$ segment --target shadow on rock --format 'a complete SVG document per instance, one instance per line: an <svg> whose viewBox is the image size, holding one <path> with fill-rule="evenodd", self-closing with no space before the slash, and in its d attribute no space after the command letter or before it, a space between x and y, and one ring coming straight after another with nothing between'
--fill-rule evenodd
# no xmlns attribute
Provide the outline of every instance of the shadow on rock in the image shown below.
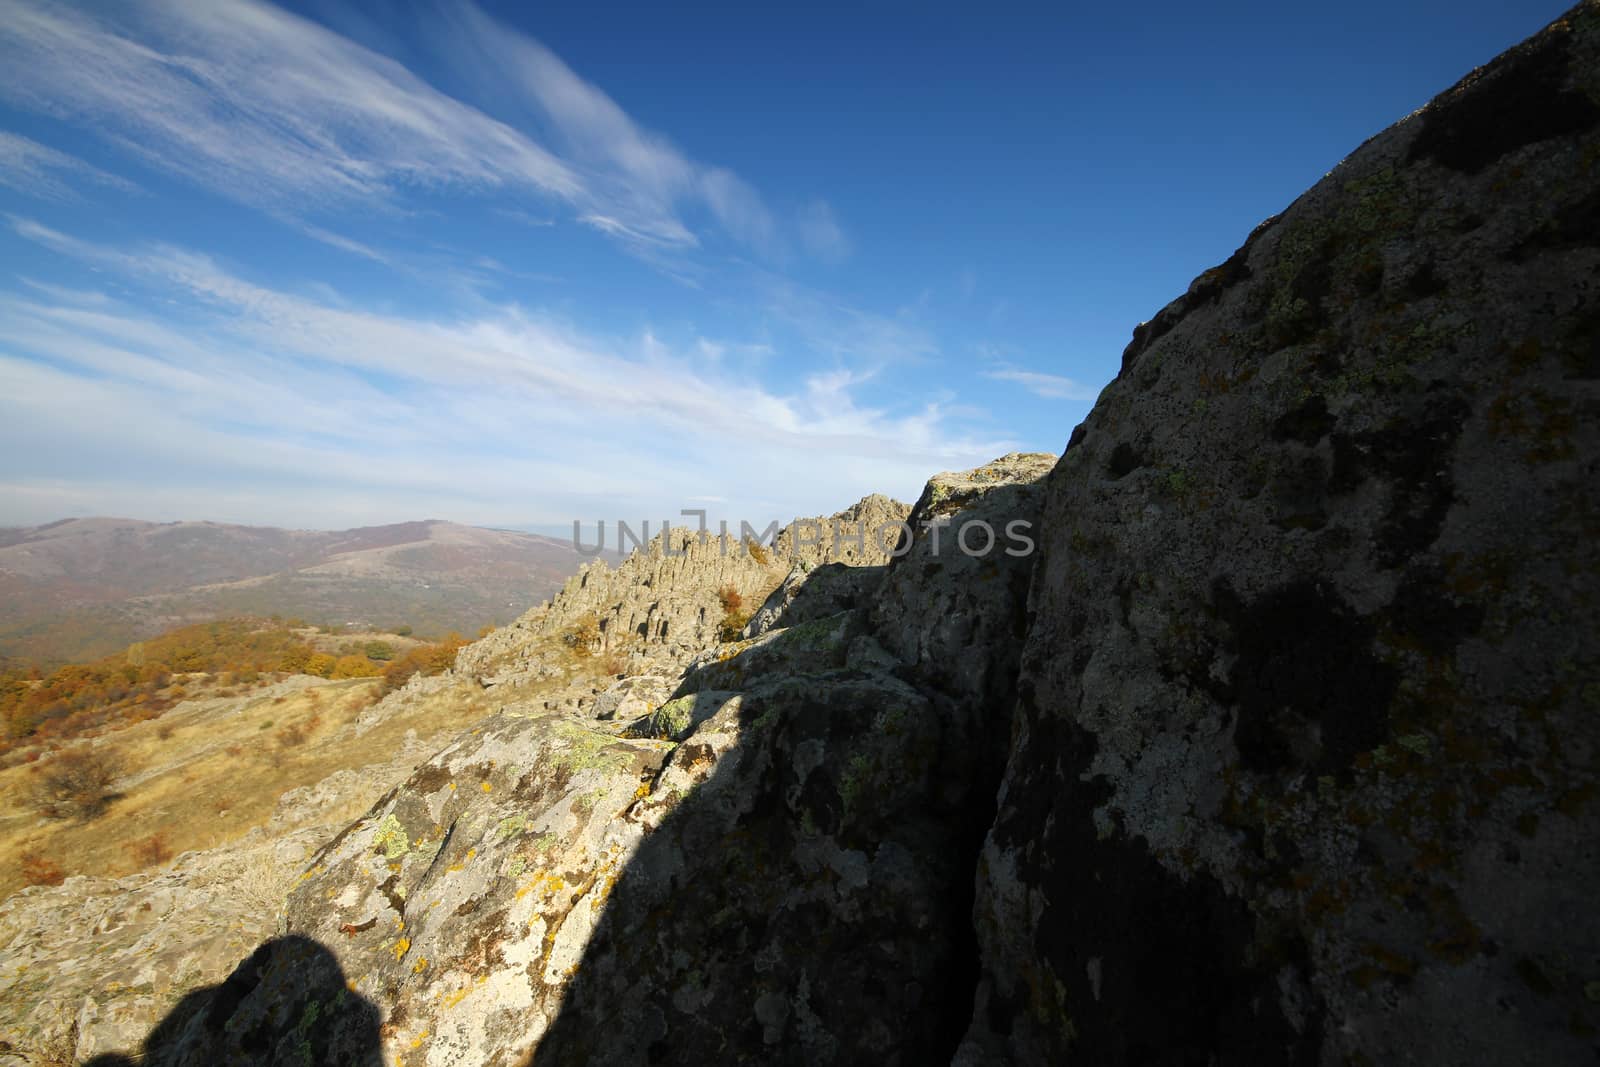
<svg viewBox="0 0 1600 1067"><path fill-rule="evenodd" d="M970 943L971 870L989 810L975 798L993 787L969 755L974 747L949 728L958 718L892 677L842 670L823 677L795 677L728 703L672 754L657 791L670 795L681 783L685 798L644 841L617 882L555 1019L528 1063L604 1064L947 1062L969 1018L975 967Z"/></svg>
<svg viewBox="0 0 1600 1067"><path fill-rule="evenodd" d="M346 977L334 955L314 939L289 935L264 943L220 984L191 992L149 1033L137 1055L106 1053L87 1061L84 1067L160 1067L203 1064L280 1064L382 1067L378 1009L348 988Z"/></svg>

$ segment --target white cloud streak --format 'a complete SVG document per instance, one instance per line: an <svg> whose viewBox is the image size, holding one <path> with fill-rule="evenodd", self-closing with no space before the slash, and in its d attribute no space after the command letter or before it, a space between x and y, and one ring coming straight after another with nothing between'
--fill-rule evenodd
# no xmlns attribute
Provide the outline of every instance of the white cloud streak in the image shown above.
<svg viewBox="0 0 1600 1067"><path fill-rule="evenodd" d="M823 201L819 200L811 203L801 212L798 223L801 238L810 252L822 260L837 262L847 258L852 251L851 244L830 205Z"/></svg>
<svg viewBox="0 0 1600 1067"><path fill-rule="evenodd" d="M1013 447L1014 441L963 434L938 400L896 411L861 403L858 392L869 372L815 374L786 393L728 376L695 345L677 352L648 333L622 344L589 337L550 316L507 304L446 322L375 313L253 284L192 251L163 246L124 250L79 239L26 220L11 220L17 235L149 291L147 306L169 307L161 322L122 303L42 290L0 299L0 457L0 481L61 486L102 480L108 464L165 493L190 485L196 516L302 523L316 495L345 493L373 502L372 521L416 516L424 501L438 502L430 511L479 522L564 521L576 516L669 515L697 496L774 503L772 519L836 508L872 490L914 494L931 471L980 463ZM212 488L258 487L258 510L221 516L204 505Z"/></svg>
<svg viewBox="0 0 1600 1067"><path fill-rule="evenodd" d="M1081 401L1094 401L1100 392L1097 388L1067 377L1006 367L986 372L984 376L991 379L1015 384L1042 398Z"/></svg>
<svg viewBox="0 0 1600 1067"><path fill-rule="evenodd" d="M92 166L68 154L38 143L26 137L0 130L0 185L44 199L64 200L76 198L69 178L75 178L124 191L136 191L133 183Z"/></svg>
<svg viewBox="0 0 1600 1067"><path fill-rule="evenodd" d="M397 62L315 23L258 0L139 0L86 12L27 0L0 0L0 95L14 104L90 126L158 168L274 214L305 217L354 205L404 211L408 193L441 190L534 196L637 250L690 249L701 243L696 216L705 217L738 242L767 254L781 255L785 241L757 190L729 170L695 162L660 135L639 127L605 92L582 78L548 48L462 2L441 8L423 26L430 43L447 51L459 77L482 77L498 111L532 120L516 126L437 90ZM832 257L845 239L831 217L803 219L801 239ZM12 170L46 189L48 157L16 155ZM5 173L6 148L0 144L0 176Z"/></svg>

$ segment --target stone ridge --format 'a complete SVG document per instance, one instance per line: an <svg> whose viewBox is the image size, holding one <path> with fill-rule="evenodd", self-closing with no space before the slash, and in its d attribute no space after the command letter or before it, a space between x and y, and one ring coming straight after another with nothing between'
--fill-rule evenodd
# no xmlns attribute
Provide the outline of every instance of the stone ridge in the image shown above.
<svg viewBox="0 0 1600 1067"><path fill-rule="evenodd" d="M456 672L489 685L526 678L539 670L538 643L557 638L587 618L598 628L602 652L639 653L638 670L646 660L683 660L716 641L724 613L718 593L730 587L751 607L758 605L778 586L793 563L808 568L831 563L859 566L881 565L889 555L873 532L905 519L907 506L877 493L832 516L795 520L758 556L732 535L702 537L694 528L672 527L670 556L662 532L612 569L602 560L582 567L551 600L461 652ZM856 545L850 535L864 529L863 545Z"/></svg>
<svg viewBox="0 0 1600 1067"><path fill-rule="evenodd" d="M1029 559L995 553L990 563L934 552L926 530L883 566L814 565L872 576L882 588L864 605L706 650L674 676L649 715L627 724L608 692L557 715L514 701L421 766L316 855L287 902L282 933L148 1046L146 1063L287 1062L309 1047L325 1062L432 1064L645 1062L662 1057L664 1033L682 1060L767 1063L859 1062L906 1048L909 1062L924 1062L959 1039L976 967L968 945L942 936L969 921L972 859L988 824L1003 753L995 726L1013 702L1009 691L955 693L937 674L951 656L996 661L961 676L994 680L1014 676ZM1048 456L943 479L970 488L949 517L1003 523L1036 518ZM1009 620L1010 632L950 630L920 608L929 587L949 587L972 620ZM342 974L349 994L308 991L304 971ZM850 517L906 516L902 507L871 499ZM884 968L893 968L897 992L883 1000Z"/></svg>

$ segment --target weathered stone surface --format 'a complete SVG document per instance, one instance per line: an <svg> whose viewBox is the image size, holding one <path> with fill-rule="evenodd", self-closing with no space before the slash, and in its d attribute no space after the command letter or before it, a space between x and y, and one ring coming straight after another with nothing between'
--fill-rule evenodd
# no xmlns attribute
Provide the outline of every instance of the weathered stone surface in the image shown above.
<svg viewBox="0 0 1600 1067"><path fill-rule="evenodd" d="M591 710L594 717L603 720L629 721L648 714L668 698L679 681L674 673L663 671L626 677L616 682L594 699Z"/></svg>
<svg viewBox="0 0 1600 1067"><path fill-rule="evenodd" d="M933 551L934 498L945 518L1035 522L1038 498L1029 485L1049 470L1053 456L1010 457L978 472L938 477L909 518L917 536L888 566L868 604L710 650L690 664L674 701L684 722L709 714L674 750L653 790L630 815L654 826L624 870L559 1014L538 1048L535 1063L929 1063L949 1055L966 1023L975 968L968 928L974 859L990 818L1021 638L1028 558L993 551L990 561ZM970 671L947 674L941 660L951 655L968 662ZM944 629L933 621L953 610L965 621ZM945 484L971 487L959 495L938 492Z"/></svg>
<svg viewBox="0 0 1600 1067"><path fill-rule="evenodd" d="M327 827L312 826L269 838L257 829L226 848L183 854L168 870L116 879L75 876L57 887L28 887L0 903L0 1051L10 1051L16 1062L33 1064L72 1063L101 1052L137 1047L146 1034L181 997L195 987L223 979L258 943L275 933L283 893L327 832Z"/></svg>
<svg viewBox="0 0 1600 1067"><path fill-rule="evenodd" d="M870 609L874 631L891 653L917 670L920 679L969 708L1008 703L1025 624L1024 611L1039 529L1041 482L1057 458L1048 454L1011 454L972 471L940 474L930 479L910 518L916 538L905 556L896 560Z"/></svg>
<svg viewBox="0 0 1600 1067"><path fill-rule="evenodd" d="M746 638L759 637L775 629L792 626L837 614L867 604L882 583L885 566L855 566L838 563L828 563L809 568L803 564L796 564L782 582L753 614L742 635Z"/></svg>
<svg viewBox="0 0 1600 1067"><path fill-rule="evenodd" d="M1050 478L1014 745L1000 809L980 867L984 988L960 1062L1543 1063L1590 1061L1596 1053L1600 931L1593 904L1600 863L1595 806L1598 689L1600 398L1594 375L1600 236L1593 224L1600 142L1600 15L1587 4L1360 150L1137 334L1123 366Z"/></svg>
<svg viewBox="0 0 1600 1067"><path fill-rule="evenodd" d="M509 684L550 676L551 667L539 654L539 643L592 620L600 635L600 652L635 655L637 666L684 661L716 641L725 614L719 595L729 588L750 605L760 604L782 582L784 574L797 564L807 570L831 563L863 568L884 563L893 545L874 535L905 519L907 507L886 497L873 494L835 516L797 520L782 528L771 545L753 552L733 534L703 536L693 529L673 527L670 548L660 533L613 569L602 562L583 567L550 602L461 651L455 673L486 685Z"/></svg>
<svg viewBox="0 0 1600 1067"><path fill-rule="evenodd" d="M265 1062L307 1040L312 1057L355 1054L377 1008L381 1053L392 1062L427 1064L511 1063L536 1049L539 1062L627 1062L659 1055L668 1034L675 1055L726 1062L839 1062L870 1054L912 1064L958 1040L971 994L971 944L943 936L967 924L972 871L999 769L946 695L917 689L916 668L886 652L863 608L712 648L674 678L670 696L636 721L623 721L622 701L658 685L662 672L614 687L565 716L514 703L432 759L317 854L287 903L284 939L267 946L240 970L230 989L192 1003L160 1044L161 1056ZM354 1000L311 1006L286 955L347 975ZM982 582L974 571L981 599L1021 595L1016 582ZM918 544L892 566L943 567ZM1021 620L1017 605L994 602L994 617ZM984 494L972 494L965 507L984 514ZM922 596L915 583L901 583L902 596ZM991 501L1012 502L998 481Z"/></svg>

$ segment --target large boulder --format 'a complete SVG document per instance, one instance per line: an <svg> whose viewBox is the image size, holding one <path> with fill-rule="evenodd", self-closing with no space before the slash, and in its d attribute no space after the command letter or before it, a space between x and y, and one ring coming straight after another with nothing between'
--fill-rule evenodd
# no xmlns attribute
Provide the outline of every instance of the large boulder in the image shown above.
<svg viewBox="0 0 1600 1067"><path fill-rule="evenodd" d="M1572 1063L1593 1061L1600 1029L1600 821L1596 818L1600 696L1600 360L1600 10L1587 3L1364 146L1134 335L1121 369L1049 478L1013 753L979 875L983 984L961 1063Z"/></svg>

